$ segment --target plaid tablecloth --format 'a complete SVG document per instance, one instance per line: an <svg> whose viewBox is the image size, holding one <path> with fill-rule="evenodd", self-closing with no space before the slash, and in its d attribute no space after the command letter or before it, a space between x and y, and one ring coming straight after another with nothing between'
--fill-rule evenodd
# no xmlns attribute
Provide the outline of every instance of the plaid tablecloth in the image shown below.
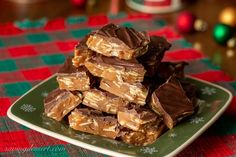
<svg viewBox="0 0 236 157"><path fill-rule="evenodd" d="M74 146L70 144L47 136L32 130L11 120L6 116L6 112L10 105L19 97L30 89L30 88L57 71L59 67L64 61L65 57L72 54L75 43L85 35L95 29L107 23L111 22L122 25L135 28L139 30L148 30L151 35L158 35L165 36L173 45L170 51L166 53L164 60L176 61L187 60L191 65L185 70L190 75L222 85L231 91L236 95L236 83L218 67L212 64L206 56L201 52L192 48L191 43L187 42L182 36L175 31L173 27L168 25L165 21L154 16L143 14L130 14L120 13L116 16L108 15L93 16L87 17L83 16L75 17L61 18L49 21L46 19L35 21L26 20L18 22L4 24L0 24L0 156L41 156L46 157L57 156L79 156L83 157L98 156L106 156ZM200 137L177 156L196 156L200 157L232 156L236 156L236 97L234 97L233 102L221 118Z"/></svg>

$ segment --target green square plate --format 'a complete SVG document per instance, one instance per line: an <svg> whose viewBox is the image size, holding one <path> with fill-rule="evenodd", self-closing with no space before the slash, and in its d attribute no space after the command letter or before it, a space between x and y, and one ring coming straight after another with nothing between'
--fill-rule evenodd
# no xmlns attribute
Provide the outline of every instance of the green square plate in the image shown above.
<svg viewBox="0 0 236 157"><path fill-rule="evenodd" d="M227 90L217 85L204 81L189 77L187 79L196 85L200 93L198 98L198 102L200 106L198 113L187 119L172 129L166 132L153 144L143 147L134 146L126 144L125 143L109 139L76 131L68 127L67 123L60 123L44 116L43 115L44 108L43 105L43 100L47 93L57 88L56 76L54 75L33 88L14 103L9 109L7 115L13 120L30 128L42 133L78 146L94 151L112 156L123 157L137 156L140 157L150 157L173 156L182 150L199 136L211 125L216 121L229 105L233 95Z"/></svg>

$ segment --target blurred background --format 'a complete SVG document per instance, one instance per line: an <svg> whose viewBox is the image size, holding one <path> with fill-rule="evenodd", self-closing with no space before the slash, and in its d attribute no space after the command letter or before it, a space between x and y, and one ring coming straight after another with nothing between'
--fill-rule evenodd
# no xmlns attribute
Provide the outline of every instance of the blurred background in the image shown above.
<svg viewBox="0 0 236 157"><path fill-rule="evenodd" d="M236 21L236 0L155 0L88 0L0 0L0 23L4 23L16 21L20 21L25 19L36 20L42 18L53 19L61 17L66 17L74 15L87 15L110 14L116 14L120 12L124 12L128 13L133 12L143 12L156 14L167 21L171 25L175 26L178 31L189 41L192 43L195 48L200 50L210 57L214 64L221 66L223 70L235 79L236 77L236 53L235 55L236 47L235 31Z"/></svg>

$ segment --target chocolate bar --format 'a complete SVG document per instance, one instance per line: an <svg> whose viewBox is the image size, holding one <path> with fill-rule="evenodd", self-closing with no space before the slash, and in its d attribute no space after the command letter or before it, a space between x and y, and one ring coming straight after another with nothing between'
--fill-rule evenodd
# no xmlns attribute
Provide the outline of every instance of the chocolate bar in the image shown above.
<svg viewBox="0 0 236 157"><path fill-rule="evenodd" d="M79 67L84 65L84 63L90 59L95 53L95 52L91 50L87 47L86 42L90 34L88 35L86 35L84 39L83 37L83 40L79 41L81 42L75 46L74 52L74 56L72 60L72 62L75 67Z"/></svg>
<svg viewBox="0 0 236 157"><path fill-rule="evenodd" d="M145 86L140 83L132 83L132 84L124 82L109 81L109 80L102 79L100 83L100 88L113 94L129 101L140 105L145 105L146 103L146 98L148 94L148 90Z"/></svg>
<svg viewBox="0 0 236 157"><path fill-rule="evenodd" d="M96 89L91 89L89 90L84 92L83 94L84 98L83 100L83 104L90 107L107 113L116 114L120 107L122 107L127 106L129 102L121 98L109 93L110 92L103 91Z"/></svg>
<svg viewBox="0 0 236 157"><path fill-rule="evenodd" d="M149 109L145 108L142 108L135 104L134 104L127 107L123 107L118 111L117 116L119 124L124 127L128 128L135 131L139 131L143 125L147 124L148 123L156 121L158 117L156 113L155 113Z"/></svg>
<svg viewBox="0 0 236 157"><path fill-rule="evenodd" d="M193 104L192 103L186 95L179 81L173 76L171 76L167 81L167 82L162 85L154 91L151 97L150 107L158 114L163 117L164 122L168 128L172 129L174 125L179 121L185 117L189 115L193 114L194 110Z"/></svg>
<svg viewBox="0 0 236 157"><path fill-rule="evenodd" d="M89 37L86 43L89 48L94 51L103 55L110 57L112 56L117 57L121 59L129 60L135 57L141 56L142 55L146 53L148 47L148 43L150 42L149 36L146 33L137 31L132 28L123 27L119 27L113 24L108 24Z"/></svg>
<svg viewBox="0 0 236 157"><path fill-rule="evenodd" d="M166 50L168 50L171 46L171 44L167 42L167 41L165 38L157 36L151 36L150 38L150 42L148 45L148 51L143 55L137 58L140 63L142 63L147 71L146 76L151 76L155 75L156 72L158 67L160 64Z"/></svg>
<svg viewBox="0 0 236 157"><path fill-rule="evenodd" d="M126 60L121 60L115 57L108 57L100 55L95 55L97 56L93 56L90 60L85 63L86 68L95 76L102 77L108 80L113 81L123 81L132 83L137 82L142 82L146 71L142 65L140 64L134 59L128 61Z"/></svg>
<svg viewBox="0 0 236 157"><path fill-rule="evenodd" d="M44 104L45 112L46 116L50 117L58 121L61 121L63 117L76 107L82 102L82 94L78 92L72 92L65 90L56 89L48 94L48 95L44 100Z"/></svg>
<svg viewBox="0 0 236 157"><path fill-rule="evenodd" d="M117 119L113 117L109 116L103 116L102 112L99 112L99 111L87 108L83 108L77 109L77 108L73 111L72 111L68 118L70 127L76 130L102 136L114 139L116 138L119 132L119 125Z"/></svg>
<svg viewBox="0 0 236 157"><path fill-rule="evenodd" d="M165 129L165 125L162 123L150 123L144 127L142 129L146 131L135 131L128 129L123 129L121 132L121 139L123 142L137 146L145 146L154 143L158 137L162 134Z"/></svg>
<svg viewBox="0 0 236 157"><path fill-rule="evenodd" d="M64 89L72 91L78 90L80 91L84 91L90 89L90 83L92 80L92 78L88 71L85 67L81 67L77 68L76 67L72 65L71 57L68 57L64 64L60 69L57 75L57 80L60 89Z"/></svg>

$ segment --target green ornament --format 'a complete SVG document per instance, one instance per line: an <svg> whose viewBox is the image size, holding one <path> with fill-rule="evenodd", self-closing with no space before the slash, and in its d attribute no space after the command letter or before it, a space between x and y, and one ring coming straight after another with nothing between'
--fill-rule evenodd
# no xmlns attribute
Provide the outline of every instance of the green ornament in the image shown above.
<svg viewBox="0 0 236 157"><path fill-rule="evenodd" d="M232 37L234 32L233 28L227 25L221 23L217 23L219 24L216 24L213 30L213 36L216 42L220 44L224 44Z"/></svg>

